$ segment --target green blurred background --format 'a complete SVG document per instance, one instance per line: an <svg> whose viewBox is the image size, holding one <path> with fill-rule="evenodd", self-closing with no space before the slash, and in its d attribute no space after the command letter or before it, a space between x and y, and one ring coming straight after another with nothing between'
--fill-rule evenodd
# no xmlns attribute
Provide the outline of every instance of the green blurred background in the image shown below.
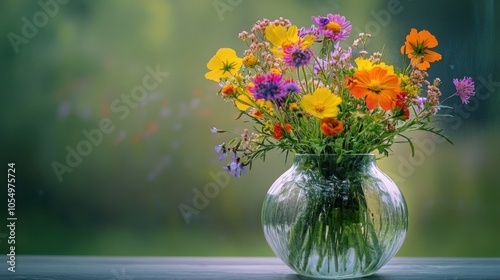
<svg viewBox="0 0 500 280"><path fill-rule="evenodd" d="M312 23L310 16L341 13L351 21L356 32L368 32L374 35L369 47L373 51L384 49L385 62L401 63L399 49L411 27L430 30L440 40L437 50L444 58L429 69L431 77L442 77L444 94L453 94L452 78L468 75L475 79L479 95L463 108L455 98L450 104L462 108L454 118L440 124L456 144L450 145L425 134L413 134L419 145L414 159L407 146L396 146L392 157L379 161L379 166L396 181L404 193L410 212L410 226L399 256L500 256L500 181L498 177L500 158L500 124L499 25L500 4L495 0L443 1L426 0L354 1L299 0L291 1L220 0L70 1L41 0L41 3L54 3L48 15L37 1L2 0L0 4L1 138L0 154L5 177L8 162L16 162L16 254L118 255L272 255L260 227L261 204L268 187L289 165L281 154L270 155L264 163L258 162L251 171L240 179L225 177L213 147L226 140L225 135L215 135L208 132L212 126L240 130L247 124L234 120L237 111L215 95L218 85L204 79L207 62L220 47L234 47L241 57L245 46L237 37L239 31L248 30L257 19L285 17L297 25L309 27ZM58 178L54 169L54 161L66 165L67 148L76 149L86 138L82 132L96 130L103 119L109 119L113 126L81 161ZM122 95L129 95L148 73L146 67L160 70L163 74L143 102L128 106L129 113L113 111L112 104L123 106ZM197 201L195 194L216 181L212 174L226 186L206 201ZM5 186L0 194L0 221L6 221L7 193ZM193 207L194 200L205 205L185 218L179 209L183 205ZM0 229L1 253L7 253L7 229ZM37 23L34 30L27 25Z"/></svg>

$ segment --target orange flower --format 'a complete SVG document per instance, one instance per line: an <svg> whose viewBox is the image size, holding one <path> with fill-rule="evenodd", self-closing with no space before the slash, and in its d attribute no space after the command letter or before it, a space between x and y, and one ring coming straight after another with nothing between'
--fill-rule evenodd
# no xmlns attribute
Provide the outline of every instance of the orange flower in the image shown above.
<svg viewBox="0 0 500 280"><path fill-rule="evenodd" d="M354 97L361 98L366 97L366 104L369 109L374 109L379 105L386 111L394 107L394 101L400 91L399 82L397 75L387 73L388 70L378 66L376 66L369 70L359 70L354 73L354 78L349 86L349 90Z"/></svg>
<svg viewBox="0 0 500 280"><path fill-rule="evenodd" d="M342 122L334 118L323 118L320 123L320 128L322 133L328 136L334 136L343 131L343 126Z"/></svg>
<svg viewBox="0 0 500 280"><path fill-rule="evenodd" d="M229 84L227 84L221 89L223 90L221 90L224 95L231 95L237 92L237 87L235 87Z"/></svg>
<svg viewBox="0 0 500 280"><path fill-rule="evenodd" d="M419 31L418 34L416 29L412 28L409 35L406 36L406 40L405 44L401 48L401 54L407 54L411 61L412 65L417 65L419 70L427 70L430 66L430 62L441 60L442 56L438 53L430 50L438 45L438 42L434 35L432 35L429 31L425 30Z"/></svg>

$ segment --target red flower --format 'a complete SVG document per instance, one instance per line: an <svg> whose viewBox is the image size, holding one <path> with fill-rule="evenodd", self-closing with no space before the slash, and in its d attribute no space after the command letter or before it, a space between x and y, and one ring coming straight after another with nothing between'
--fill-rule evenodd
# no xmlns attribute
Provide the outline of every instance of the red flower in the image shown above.
<svg viewBox="0 0 500 280"><path fill-rule="evenodd" d="M328 118L323 118L320 123L320 128L323 134L327 135L328 136L334 136L343 131L343 126L342 122L334 118L330 118L326 117Z"/></svg>
<svg viewBox="0 0 500 280"><path fill-rule="evenodd" d="M237 88L231 85L228 84L226 85L222 88L222 93L225 95L231 95L237 92Z"/></svg>
<svg viewBox="0 0 500 280"><path fill-rule="evenodd" d="M394 116L395 116L404 120L408 120L410 116L410 112L407 105L408 101L407 92L402 92L397 95L396 101L395 99L394 103L393 112Z"/></svg>
<svg viewBox="0 0 500 280"><path fill-rule="evenodd" d="M273 132L273 137L278 140L279 140L282 138L284 131L284 129L281 123L278 123L274 125ZM290 132L292 128L290 124L286 123L288 124L285 124L285 128L287 132Z"/></svg>

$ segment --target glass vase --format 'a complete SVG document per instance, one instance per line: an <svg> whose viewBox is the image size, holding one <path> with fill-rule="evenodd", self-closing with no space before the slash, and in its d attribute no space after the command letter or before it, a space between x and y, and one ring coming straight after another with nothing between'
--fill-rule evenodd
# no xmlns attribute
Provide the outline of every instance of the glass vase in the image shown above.
<svg viewBox="0 0 500 280"><path fill-rule="evenodd" d="M295 155L292 167L279 177L270 188L264 200L262 211L262 224L266 240L276 255L295 272L305 276L325 278L351 278L365 276L375 273L395 255L404 241L408 225L408 214L404 197L395 183L377 167L374 154L355 154L342 156L334 155Z"/></svg>

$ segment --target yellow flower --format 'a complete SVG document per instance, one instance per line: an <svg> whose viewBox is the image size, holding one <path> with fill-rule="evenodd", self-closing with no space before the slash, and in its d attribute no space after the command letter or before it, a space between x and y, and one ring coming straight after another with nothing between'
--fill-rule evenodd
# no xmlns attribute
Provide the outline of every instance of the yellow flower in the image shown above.
<svg viewBox="0 0 500 280"><path fill-rule="evenodd" d="M368 59L366 59L362 57L359 57L355 59L355 62L357 66L358 71L359 70L368 70L372 68L373 66L373 62Z"/></svg>
<svg viewBox="0 0 500 280"><path fill-rule="evenodd" d="M419 95L420 89L416 87L412 84L409 76L401 74L398 75L401 91L403 92L407 92L409 97L416 97Z"/></svg>
<svg viewBox="0 0 500 280"><path fill-rule="evenodd" d="M243 65L250 68L254 67L257 63L258 61L257 57L254 55L248 55L250 56L245 56L242 61Z"/></svg>
<svg viewBox="0 0 500 280"><path fill-rule="evenodd" d="M303 97L300 103L301 108L306 112L312 115L317 118L322 119L326 117L335 118L338 114L339 110L338 105L342 102L341 98L331 92L328 88L324 87L320 87L315 90L312 94L308 94Z"/></svg>
<svg viewBox="0 0 500 280"><path fill-rule="evenodd" d="M363 57L359 57L355 59L355 62L358 67L357 70L370 70L374 67L377 66L382 68L386 70L389 75L395 74L394 72L394 68L392 65L388 65L383 62L376 64L375 64L371 61L369 59L361 58Z"/></svg>
<svg viewBox="0 0 500 280"><path fill-rule="evenodd" d="M298 30L297 26L293 25L287 29L281 25L268 25L265 30L265 35L266 39L270 41L274 45L271 51L280 57L284 56L283 49L294 46L299 46L303 49L310 47L314 43L315 39L315 35L307 35L303 38L298 37Z"/></svg>
<svg viewBox="0 0 500 280"><path fill-rule="evenodd" d="M246 111L250 108L264 109L271 113L272 109L272 102L267 100L255 100L251 94L251 93L246 90L241 94L234 100L235 105L238 109L242 111Z"/></svg>
<svg viewBox="0 0 500 280"><path fill-rule="evenodd" d="M235 100L235 105L239 110L244 111L245 111L250 108L255 106L255 100L254 100L249 92L245 91L244 93L239 95Z"/></svg>
<svg viewBox="0 0 500 280"><path fill-rule="evenodd" d="M289 110L293 112L298 111L299 109L299 105L298 107L297 103L291 103L289 106Z"/></svg>
<svg viewBox="0 0 500 280"><path fill-rule="evenodd" d="M215 81L219 82L221 78L228 78L236 74L239 70L242 64L242 58L237 57L236 53L233 49L227 48L222 48L217 51L215 56L211 58L207 64L207 68L212 71L206 73L205 76L206 79Z"/></svg>
<svg viewBox="0 0 500 280"><path fill-rule="evenodd" d="M270 71L272 74L281 74L281 71L279 69L275 68L271 68Z"/></svg>

